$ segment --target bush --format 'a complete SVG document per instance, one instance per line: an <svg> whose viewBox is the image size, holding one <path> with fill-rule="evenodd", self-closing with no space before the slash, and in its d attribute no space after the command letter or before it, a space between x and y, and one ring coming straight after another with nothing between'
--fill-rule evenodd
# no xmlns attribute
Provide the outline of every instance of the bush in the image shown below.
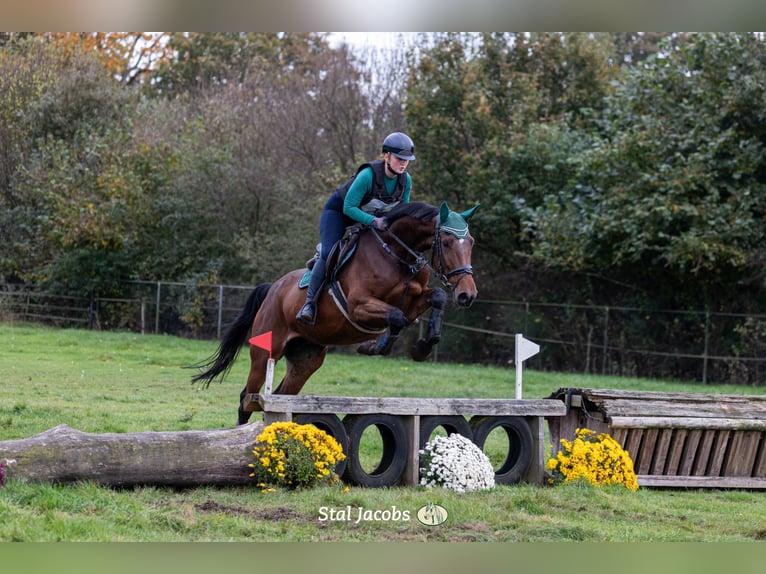
<svg viewBox="0 0 766 574"><path fill-rule="evenodd" d="M331 481L336 478L333 472L337 463L345 458L341 447L333 437L313 425L302 425L292 422L278 422L268 425L256 439L259 444L252 450L257 462L248 466L254 469L250 476L257 479L259 486L267 490L269 486L292 488L309 488L323 481Z"/></svg>
<svg viewBox="0 0 766 574"><path fill-rule="evenodd" d="M634 471L633 462L629 455L610 435L603 433L597 435L594 431L584 428L578 428L576 432L575 440L571 442L565 439L561 439L562 448L554 458L549 459L547 467L553 474L552 483L561 482L567 482L579 479L584 479L597 486L608 484L622 484L627 488L634 491L638 489L637 478Z"/></svg>

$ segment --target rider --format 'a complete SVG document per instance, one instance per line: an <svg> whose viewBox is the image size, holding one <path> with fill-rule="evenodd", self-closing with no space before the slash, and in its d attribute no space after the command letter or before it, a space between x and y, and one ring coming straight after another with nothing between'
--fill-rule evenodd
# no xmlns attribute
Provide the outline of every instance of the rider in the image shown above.
<svg viewBox="0 0 766 574"><path fill-rule="evenodd" d="M409 202L412 183L410 175L406 172L409 162L415 160L413 142L405 133L393 132L384 139L382 146L382 159L362 164L351 179L336 189L325 204L320 219L321 252L313 267L304 305L295 318L307 324L314 324L316 317L316 296L325 276L327 258L333 246L343 237L346 227L357 222L382 230L386 229L386 221L380 215L397 204Z"/></svg>

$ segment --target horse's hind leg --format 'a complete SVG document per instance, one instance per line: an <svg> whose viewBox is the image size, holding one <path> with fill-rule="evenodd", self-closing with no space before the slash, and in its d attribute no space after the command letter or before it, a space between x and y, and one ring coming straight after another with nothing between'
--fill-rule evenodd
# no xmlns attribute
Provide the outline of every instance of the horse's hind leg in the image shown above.
<svg viewBox="0 0 766 574"><path fill-rule="evenodd" d="M310 376L322 366L329 347L309 343L301 339L293 339L285 349L284 357L286 362L286 370L284 378L274 392L280 394L289 394L294 395L299 393Z"/></svg>
<svg viewBox="0 0 766 574"><path fill-rule="evenodd" d="M425 361L430 355L434 346L440 341L441 336L444 311L447 301L447 294L442 288L435 288L431 294L431 303L432 309L428 325L428 329L426 335L415 343L411 350L411 356L414 361Z"/></svg>
<svg viewBox="0 0 766 574"><path fill-rule="evenodd" d="M247 394L247 387L245 387L240 394L240 399L238 411L238 420L237 425L241 425L247 423L252 413L249 411L244 410L243 403L244 399Z"/></svg>
<svg viewBox="0 0 766 574"><path fill-rule="evenodd" d="M262 350L251 350L251 365L247 380L247 384L240 394L240 400L238 410L238 426L247 423L252 413L243 409L243 402L247 394L253 394L258 393L265 382L268 358Z"/></svg>

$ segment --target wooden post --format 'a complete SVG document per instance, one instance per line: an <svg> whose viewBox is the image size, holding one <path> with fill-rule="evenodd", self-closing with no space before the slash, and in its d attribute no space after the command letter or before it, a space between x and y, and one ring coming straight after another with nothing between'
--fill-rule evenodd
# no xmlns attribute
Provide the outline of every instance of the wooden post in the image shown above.
<svg viewBox="0 0 766 574"><path fill-rule="evenodd" d="M525 417L528 423L532 434L532 459L523 480L528 483L542 485L545 477L545 450L544 427L544 417L534 417Z"/></svg>
<svg viewBox="0 0 766 574"><path fill-rule="evenodd" d="M407 463L402 478L402 484L406 486L417 486L419 482L419 468L420 416L416 415L402 417L407 435Z"/></svg>

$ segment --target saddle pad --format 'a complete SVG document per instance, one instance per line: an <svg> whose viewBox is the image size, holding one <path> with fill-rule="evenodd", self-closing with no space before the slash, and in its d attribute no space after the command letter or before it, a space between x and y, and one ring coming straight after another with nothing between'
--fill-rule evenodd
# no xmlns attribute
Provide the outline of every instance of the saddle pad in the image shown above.
<svg viewBox="0 0 766 574"><path fill-rule="evenodd" d="M307 288L309 284L311 276L311 271L310 269L306 269L305 273L304 273L299 282L299 288L302 289Z"/></svg>
<svg viewBox="0 0 766 574"><path fill-rule="evenodd" d="M337 278L337 273L345 264L349 262L355 252L357 247L357 243L354 243L351 247L341 254L342 258L338 264L331 270L331 274L333 279Z"/></svg>

